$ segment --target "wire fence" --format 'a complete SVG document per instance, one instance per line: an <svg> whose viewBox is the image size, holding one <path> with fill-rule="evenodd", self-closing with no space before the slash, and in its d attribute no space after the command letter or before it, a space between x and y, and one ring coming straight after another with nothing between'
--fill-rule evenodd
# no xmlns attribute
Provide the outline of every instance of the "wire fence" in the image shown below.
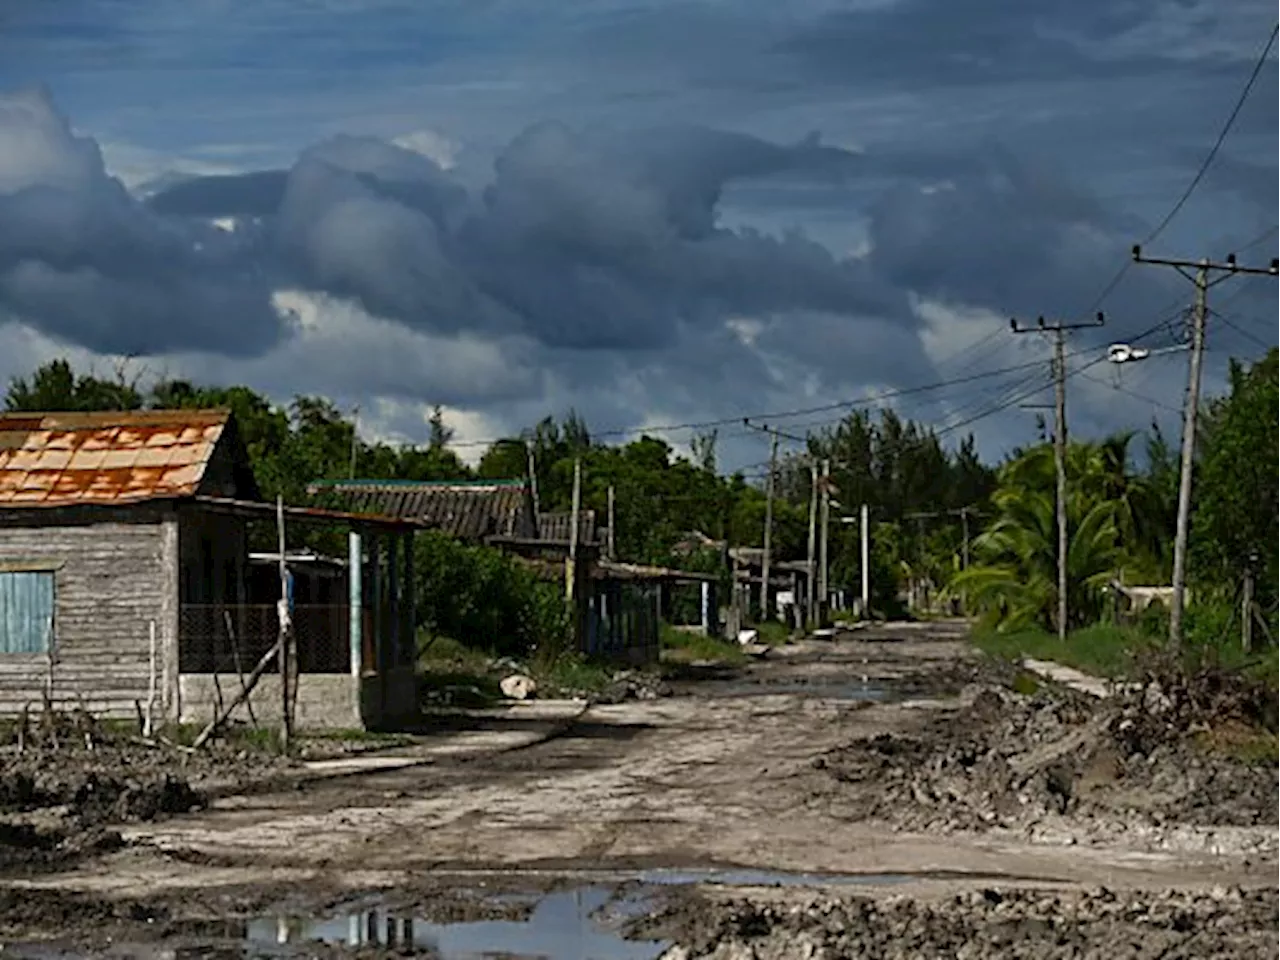
<svg viewBox="0 0 1280 960"><path fill-rule="evenodd" d="M248 673L276 643L279 627L276 604L182 604L179 617L179 668L181 673ZM347 673L350 669L350 608L346 605L300 605L295 606L292 617L299 673ZM274 660L268 669L276 669Z"/></svg>

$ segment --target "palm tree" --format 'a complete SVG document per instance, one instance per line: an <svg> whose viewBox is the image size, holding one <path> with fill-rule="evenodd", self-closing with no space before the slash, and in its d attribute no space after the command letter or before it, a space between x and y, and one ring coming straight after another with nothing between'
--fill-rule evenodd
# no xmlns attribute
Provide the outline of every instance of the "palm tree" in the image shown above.
<svg viewBox="0 0 1280 960"><path fill-rule="evenodd" d="M998 516L972 544L977 563L951 580L951 592L965 594L969 606L995 622L1002 629L1039 625L1052 628L1057 602L1057 536L1052 454L1048 447L1036 447L1004 466L992 502ZM1125 438L1106 444L1076 444L1069 448L1068 475L1071 482L1066 503L1068 524L1067 585L1071 626L1087 621L1102 612L1102 589L1124 559L1124 532L1132 512L1125 499L1128 483L1117 484L1116 463L1123 478Z"/></svg>

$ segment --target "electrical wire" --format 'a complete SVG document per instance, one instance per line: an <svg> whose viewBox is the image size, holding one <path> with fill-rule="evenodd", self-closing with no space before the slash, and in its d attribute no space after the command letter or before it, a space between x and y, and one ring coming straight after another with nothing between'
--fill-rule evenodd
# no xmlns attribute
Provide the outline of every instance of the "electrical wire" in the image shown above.
<svg viewBox="0 0 1280 960"><path fill-rule="evenodd" d="M1235 104L1212 147L1197 172L1173 207L1159 224L1148 235L1142 242L1144 246L1156 239L1178 214L1203 179L1242 109L1267 59L1280 31L1280 24L1277 24L1270 33L1268 40Z"/></svg>
<svg viewBox="0 0 1280 960"><path fill-rule="evenodd" d="M1209 310L1210 314L1222 322L1237 333L1263 349L1268 350L1276 348L1277 344L1273 343L1267 343L1243 327L1233 322L1228 316L1216 310Z"/></svg>
<svg viewBox="0 0 1280 960"><path fill-rule="evenodd" d="M1124 387L1118 384L1109 382L1103 379L1082 373L1081 375L1084 379L1151 404L1156 407L1172 412L1182 414L1180 409L1155 398Z"/></svg>

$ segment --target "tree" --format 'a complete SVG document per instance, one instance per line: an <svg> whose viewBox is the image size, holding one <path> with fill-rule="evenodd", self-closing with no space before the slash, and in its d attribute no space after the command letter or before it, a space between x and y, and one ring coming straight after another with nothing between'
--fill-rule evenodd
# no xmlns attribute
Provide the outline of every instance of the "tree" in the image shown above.
<svg viewBox="0 0 1280 960"><path fill-rule="evenodd" d="M442 407L438 404L433 407L429 420L429 431L428 445L430 449L438 451L444 450L454 437L456 432L445 424Z"/></svg>
<svg viewBox="0 0 1280 960"><path fill-rule="evenodd" d="M1217 587L1232 591L1252 565L1255 571L1259 601L1268 605L1276 600L1278 535L1277 435L1278 427L1277 350L1273 348L1248 370L1234 360L1230 367L1230 393L1209 405L1195 486L1196 494L1191 543L1192 572L1202 589Z"/></svg>
<svg viewBox="0 0 1280 960"><path fill-rule="evenodd" d="M1010 482L991 497L998 514L992 525L976 538L971 549L979 562L952 579L951 590L965 595L970 605L1004 630L1034 625L1052 628L1057 604L1057 545L1056 504L1054 492ZM1095 618L1102 610L1102 590L1113 573L1118 554L1115 504L1108 501L1091 501L1085 494L1068 495L1069 544L1067 557L1068 609L1074 626Z"/></svg>
<svg viewBox="0 0 1280 960"><path fill-rule="evenodd" d="M143 398L136 386L136 380L127 380L122 366L115 381L101 379L91 374L77 376L67 359L56 359L39 367L30 378L15 377L11 381L6 394L5 405L8 411L47 411L84 412L140 409L143 405Z"/></svg>

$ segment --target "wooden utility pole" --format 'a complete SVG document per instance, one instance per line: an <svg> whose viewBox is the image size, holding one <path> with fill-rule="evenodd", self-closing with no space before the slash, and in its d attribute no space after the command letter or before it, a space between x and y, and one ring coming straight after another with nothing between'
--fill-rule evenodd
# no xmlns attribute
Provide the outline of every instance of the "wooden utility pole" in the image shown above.
<svg viewBox="0 0 1280 960"><path fill-rule="evenodd" d="M1065 333L1076 329L1103 326L1105 316L1099 311L1095 321L1088 323L1047 325L1043 317L1039 318L1036 327L1019 328L1016 318L1010 320L1011 328L1014 333L1036 332L1054 335L1054 352L1052 367L1055 389L1055 426L1054 443L1056 486L1057 551L1058 596L1057 601L1057 632L1060 641L1065 642L1068 623L1068 590L1067 565L1068 545L1067 500L1065 461L1067 438L1066 407Z"/></svg>
<svg viewBox="0 0 1280 960"><path fill-rule="evenodd" d="M1191 497L1201 374L1208 314L1207 294L1209 289L1237 274L1280 276L1280 261L1273 259L1266 269L1239 266L1233 253L1228 255L1225 262L1219 264L1204 258L1198 261L1144 257L1138 244L1132 248L1133 260L1138 263L1171 266L1195 285L1195 301L1192 316L1191 347L1186 398L1184 410L1176 529L1173 565L1173 593L1170 609L1169 639L1171 646L1178 647L1182 644Z"/></svg>
<svg viewBox="0 0 1280 960"><path fill-rule="evenodd" d="M806 597L806 620L809 627L816 626L815 602L816 598L816 548L817 510L819 475L816 463L810 462L811 492L809 510L809 519L807 553Z"/></svg>
<svg viewBox="0 0 1280 960"><path fill-rule="evenodd" d="M821 506L820 555L819 563L820 567L819 594L818 609L822 623L826 621L825 612L829 603L828 550L831 491L830 482L830 459L823 459L821 465L822 500Z"/></svg>

